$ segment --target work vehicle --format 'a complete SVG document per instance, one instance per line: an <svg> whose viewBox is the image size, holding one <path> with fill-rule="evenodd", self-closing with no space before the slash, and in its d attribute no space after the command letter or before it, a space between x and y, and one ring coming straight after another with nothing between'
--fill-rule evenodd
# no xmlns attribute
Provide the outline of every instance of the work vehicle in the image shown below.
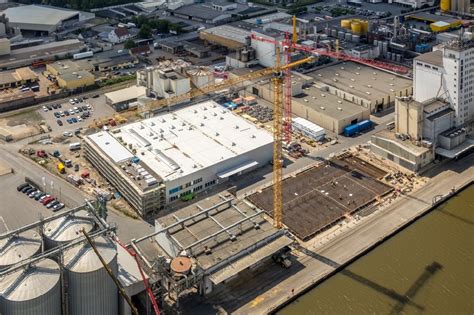
<svg viewBox="0 0 474 315"><path fill-rule="evenodd" d="M60 162L60 163L57 164L57 168L58 172L62 174L65 173L65 168L64 164Z"/></svg>
<svg viewBox="0 0 474 315"><path fill-rule="evenodd" d="M72 167L73 165L72 166L72 161L68 159L67 158L64 162L65 166L68 168Z"/></svg>
<svg viewBox="0 0 474 315"><path fill-rule="evenodd" d="M81 149L81 143L79 142L75 142L77 143L73 143L69 144L69 150L72 151L78 150Z"/></svg>

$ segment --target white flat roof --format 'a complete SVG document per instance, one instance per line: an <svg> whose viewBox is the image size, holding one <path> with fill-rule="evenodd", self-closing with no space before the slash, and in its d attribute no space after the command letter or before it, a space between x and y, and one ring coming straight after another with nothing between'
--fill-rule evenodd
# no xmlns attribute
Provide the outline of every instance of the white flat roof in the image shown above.
<svg viewBox="0 0 474 315"><path fill-rule="evenodd" d="M130 144L136 151L136 156L166 182L187 175L274 142L273 137L268 131L261 129L212 101L208 101L169 113L165 113L142 121L123 126L110 132L103 131L88 137L114 161L118 162L132 156L130 152ZM126 147L112 138L121 137ZM108 143L108 147L104 148L104 143Z"/></svg>
<svg viewBox="0 0 474 315"><path fill-rule="evenodd" d="M64 10L60 8L49 7L36 5L27 5L23 6L8 8L1 13L5 13L10 23L15 23L33 25L56 25L63 21L72 17L80 13L78 11L68 10Z"/></svg>
<svg viewBox="0 0 474 315"><path fill-rule="evenodd" d="M100 148L116 163L118 163L133 157L133 154L124 147L116 138L112 137L110 133L103 131L105 132L100 132L89 136L90 139Z"/></svg>
<svg viewBox="0 0 474 315"><path fill-rule="evenodd" d="M105 95L106 98L110 99L113 104L124 102L131 100L136 99L139 97L146 95L146 88L142 86L138 86L134 85L134 86L129 87L119 90L107 93Z"/></svg>

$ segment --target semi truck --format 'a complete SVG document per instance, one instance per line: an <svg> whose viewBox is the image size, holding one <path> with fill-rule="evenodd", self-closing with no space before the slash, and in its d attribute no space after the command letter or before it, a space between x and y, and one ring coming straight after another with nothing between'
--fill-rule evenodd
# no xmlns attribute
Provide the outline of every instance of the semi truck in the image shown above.
<svg viewBox="0 0 474 315"><path fill-rule="evenodd" d="M362 121L345 127L343 131L343 134L347 137L351 137L361 132L369 129L373 126L373 122L369 120L364 120Z"/></svg>
<svg viewBox="0 0 474 315"><path fill-rule="evenodd" d="M82 59L90 57L94 56L93 55L93 51L87 51L85 52L73 54L73 59L75 60Z"/></svg>

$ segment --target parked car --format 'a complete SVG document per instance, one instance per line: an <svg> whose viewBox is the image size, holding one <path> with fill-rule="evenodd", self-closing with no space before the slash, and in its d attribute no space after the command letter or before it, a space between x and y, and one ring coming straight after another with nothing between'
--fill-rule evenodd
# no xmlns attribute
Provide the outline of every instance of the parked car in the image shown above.
<svg viewBox="0 0 474 315"><path fill-rule="evenodd" d="M51 105L46 105L46 106L48 110L52 110L53 109Z"/></svg>
<svg viewBox="0 0 474 315"><path fill-rule="evenodd" d="M54 197L53 197L49 195L47 195L49 196L40 201L42 204L46 206L47 204L53 200L54 200Z"/></svg>
<svg viewBox="0 0 474 315"><path fill-rule="evenodd" d="M57 104L53 104L52 107L53 109L57 109L58 108Z"/></svg>
<svg viewBox="0 0 474 315"><path fill-rule="evenodd" d="M75 172L79 171L79 166L80 165L76 164L74 166L74 171L77 171Z"/></svg>
<svg viewBox="0 0 474 315"><path fill-rule="evenodd" d="M98 93L97 95L92 96L92 98L98 98L99 97Z"/></svg>
<svg viewBox="0 0 474 315"><path fill-rule="evenodd" d="M21 191L25 194L28 195L33 191L37 189L31 186L29 188L24 191Z"/></svg>
<svg viewBox="0 0 474 315"><path fill-rule="evenodd" d="M59 119L58 118L57 123L59 126L63 126L63 124L61 120Z"/></svg>
<svg viewBox="0 0 474 315"><path fill-rule="evenodd" d="M70 114L69 111L64 111L64 115L67 116L71 115Z"/></svg>
<svg viewBox="0 0 474 315"><path fill-rule="evenodd" d="M63 208L64 208L65 205L63 203L59 203L55 205L54 205L52 209L54 212L61 210Z"/></svg>
<svg viewBox="0 0 474 315"><path fill-rule="evenodd" d="M88 110L88 107L85 105L81 106L81 107L84 111Z"/></svg>
<svg viewBox="0 0 474 315"><path fill-rule="evenodd" d="M39 200L41 203L47 198L51 196L47 194L39 198Z"/></svg>
<svg viewBox="0 0 474 315"><path fill-rule="evenodd" d="M30 185L27 183L22 183L24 184L20 184L17 188L17 191L20 191L26 187Z"/></svg>
<svg viewBox="0 0 474 315"><path fill-rule="evenodd" d="M33 187L32 186L28 184L28 185L24 187L20 190L23 194L24 193L29 189Z"/></svg>
<svg viewBox="0 0 474 315"><path fill-rule="evenodd" d="M49 209L54 207L55 205L59 204L59 201L55 200L51 201L53 202L48 203L46 207Z"/></svg>
<svg viewBox="0 0 474 315"><path fill-rule="evenodd" d="M63 133L63 136L66 137L73 137L73 134L71 132L67 131Z"/></svg>
<svg viewBox="0 0 474 315"><path fill-rule="evenodd" d="M42 107L42 108L44 112L48 112L48 108L45 106Z"/></svg>
<svg viewBox="0 0 474 315"><path fill-rule="evenodd" d="M33 191L28 194L29 199L30 198L34 198L35 195L40 192L39 190L35 189Z"/></svg>
<svg viewBox="0 0 474 315"><path fill-rule="evenodd" d="M39 200L44 196L46 196L46 193L42 192L41 192L35 196L34 199L38 201Z"/></svg>
<svg viewBox="0 0 474 315"><path fill-rule="evenodd" d="M36 154L38 157L43 158L47 157L47 155L45 151L43 150L38 150Z"/></svg>
<svg viewBox="0 0 474 315"><path fill-rule="evenodd" d="M62 108L62 105L61 104L57 104L58 108Z"/></svg>

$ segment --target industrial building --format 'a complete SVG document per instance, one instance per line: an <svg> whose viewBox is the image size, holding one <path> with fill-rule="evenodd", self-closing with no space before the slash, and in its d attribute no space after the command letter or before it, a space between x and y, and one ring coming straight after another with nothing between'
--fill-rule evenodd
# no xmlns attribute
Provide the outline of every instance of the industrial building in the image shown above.
<svg viewBox="0 0 474 315"><path fill-rule="evenodd" d="M132 241L134 247L138 249L144 259L150 267L155 260L160 264L153 263L155 272L161 277L161 286L167 289L169 295L179 297L180 294L196 286L198 294L206 295L238 277L241 272L265 264L274 255L285 249L293 241L285 235L285 231L276 229L263 216L263 211L255 208L244 201L235 199L228 191L209 197L155 221L155 232L136 241Z"/></svg>
<svg viewBox="0 0 474 315"><path fill-rule="evenodd" d="M70 73L80 71L93 71L94 68L89 61L83 60L76 60L78 61L70 60L60 60L62 61L57 61L53 63L46 64L46 71L53 76L58 76L66 73Z"/></svg>
<svg viewBox="0 0 474 315"><path fill-rule="evenodd" d="M24 67L26 68L21 68L17 69L13 72L2 72L0 75L0 90L8 88L14 88L25 84L29 84L34 83L38 81L38 75L28 67Z"/></svg>
<svg viewBox="0 0 474 315"><path fill-rule="evenodd" d="M372 113L382 111L394 105L396 96L407 96L412 95L413 89L411 80L397 75L352 62L344 62L319 69L313 72L306 73L315 79L315 85L322 90L348 101L357 104L366 108Z"/></svg>
<svg viewBox="0 0 474 315"><path fill-rule="evenodd" d="M239 25L226 24L206 29L199 32L199 36L202 40L225 47L232 50L243 47L247 43L250 29L242 27Z"/></svg>
<svg viewBox="0 0 474 315"><path fill-rule="evenodd" d="M78 26L86 20L95 16L89 13L86 14L82 12L49 6L33 5L26 5L24 6L11 7L3 11L9 21L10 26L19 28L24 33L32 33L36 35L49 35L52 33L62 31L66 29Z"/></svg>
<svg viewBox="0 0 474 315"><path fill-rule="evenodd" d="M341 134L346 126L362 121L369 118L370 112L368 108L359 105L341 97L332 94L315 86L313 77L294 72L292 73L292 114L296 115L322 127L334 133ZM246 87L246 92L256 95L270 102L273 102L273 94L271 82L268 78L267 80L262 80ZM247 73L250 69L237 69L232 71L233 76Z"/></svg>
<svg viewBox="0 0 474 315"><path fill-rule="evenodd" d="M85 156L110 182L133 207L144 217L161 209L166 205L176 200L205 191L210 187L269 163L272 158L273 138L267 131L259 128L220 106L212 100L172 112L163 114L109 131L104 131L85 137L84 142Z"/></svg>
<svg viewBox="0 0 474 315"><path fill-rule="evenodd" d="M0 314L27 314L50 315L69 314L88 315L92 314L115 315L126 315L131 313L123 305L124 303L113 280L106 270L91 246L82 233L82 229L88 234L99 254L110 267L113 274L133 297L141 293L135 291L132 295L131 286L141 282L143 292L143 282L132 275L136 273L133 268L130 269L129 257L119 256L113 232L115 228L106 223L98 214L97 207L88 203L78 207L63 211L30 224L0 235L1 252L0 289ZM123 282L129 270L133 273Z"/></svg>
<svg viewBox="0 0 474 315"><path fill-rule="evenodd" d="M132 86L119 90L111 92L105 94L106 103L117 111L125 110L133 106L133 102L134 103L141 97L146 96L146 88L142 86Z"/></svg>
<svg viewBox="0 0 474 315"><path fill-rule="evenodd" d="M87 71L80 70L75 72L68 72L60 75L56 77L57 82L60 88L68 90L74 90L91 86L95 84L95 76Z"/></svg>
<svg viewBox="0 0 474 315"><path fill-rule="evenodd" d="M128 55L130 54L126 54L124 55L112 56L112 57L100 59L96 59L91 61L95 71L104 72L111 71L115 71L134 67L135 65L139 63L138 59L133 56Z"/></svg>
<svg viewBox="0 0 474 315"><path fill-rule="evenodd" d="M413 76L414 92L414 100L420 102L424 102L431 99L441 97L450 103L455 112L455 127L461 127L468 124L474 120L474 96L472 91L474 90L474 64L472 61L474 57L474 41L469 41L453 42L440 47L438 50L420 55L414 59L414 72ZM458 65L462 65L460 70Z"/></svg>
<svg viewBox="0 0 474 315"><path fill-rule="evenodd" d="M200 88L209 84L214 83L214 78L213 74L208 68L191 66L191 64L180 59L173 61L168 60L160 62L158 65L151 67L147 67L138 71L137 72L137 86L147 87L148 93L160 98L167 98L188 93L192 88Z"/></svg>
<svg viewBox="0 0 474 315"><path fill-rule="evenodd" d="M34 65L43 65L56 59L62 59L73 54L81 52L86 48L84 43L76 39L70 39L68 40L51 42L39 45L12 50L10 54L0 57L0 68L4 70Z"/></svg>

